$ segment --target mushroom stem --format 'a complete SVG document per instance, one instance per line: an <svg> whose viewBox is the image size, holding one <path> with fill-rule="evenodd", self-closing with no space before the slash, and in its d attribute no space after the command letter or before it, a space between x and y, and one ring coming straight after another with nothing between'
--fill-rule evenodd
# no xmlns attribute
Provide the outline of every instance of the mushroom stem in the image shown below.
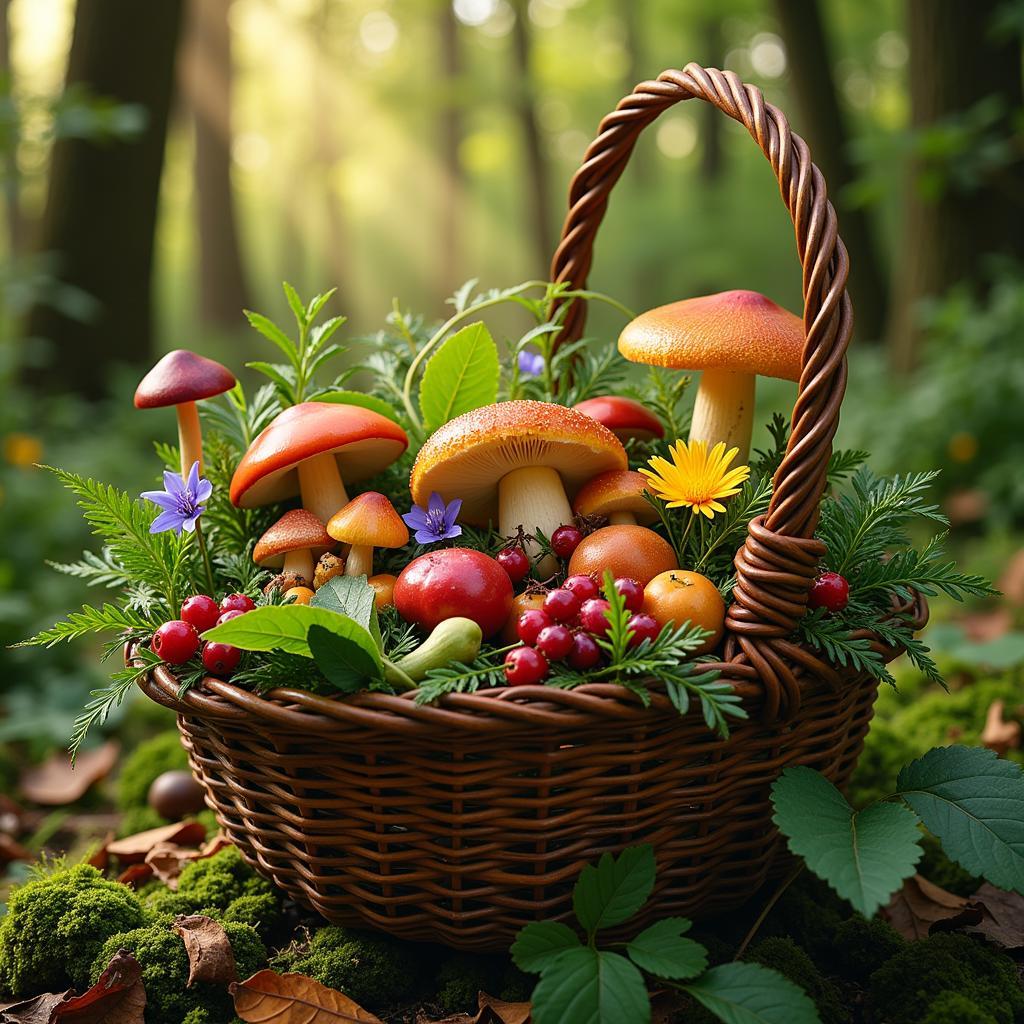
<svg viewBox="0 0 1024 1024"><path fill-rule="evenodd" d="M286 574L292 574L303 577L307 585L311 585L314 574L314 566L312 552L308 547L290 551L285 554L282 572Z"/></svg>
<svg viewBox="0 0 1024 1024"><path fill-rule="evenodd" d="M347 558L344 574L348 576L365 576L369 578L373 573L373 547L369 545L353 545Z"/></svg>
<svg viewBox="0 0 1024 1024"><path fill-rule="evenodd" d="M334 455L329 452L310 457L299 463L297 468L303 507L312 512L325 524L330 520L332 516L348 503L348 497Z"/></svg>
<svg viewBox="0 0 1024 1024"><path fill-rule="evenodd" d="M193 464L198 461L200 475L203 469L202 458L202 446L200 422L196 402L190 401L178 404L176 408L179 438L179 447L182 475L186 480Z"/></svg>
<svg viewBox="0 0 1024 1024"><path fill-rule="evenodd" d="M548 467L526 467L509 472L499 483L499 530L503 536L513 536L521 525L528 535L540 530L548 537L560 526L573 523L573 514L567 499L561 478L556 470ZM543 578L556 572L558 567L557 559L549 555L538 563L539 577ZM532 559L541 549L534 541L527 541L526 552Z"/></svg>
<svg viewBox="0 0 1024 1024"><path fill-rule="evenodd" d="M610 525L637 525L637 521L635 516L632 512L626 511L611 512L608 517Z"/></svg>
<svg viewBox="0 0 1024 1024"><path fill-rule="evenodd" d="M755 390L755 375L719 370L704 370L696 397L688 441L705 441L709 450L718 442L724 442L727 449L736 446L739 450L733 465L745 465L748 457L752 434Z"/></svg>

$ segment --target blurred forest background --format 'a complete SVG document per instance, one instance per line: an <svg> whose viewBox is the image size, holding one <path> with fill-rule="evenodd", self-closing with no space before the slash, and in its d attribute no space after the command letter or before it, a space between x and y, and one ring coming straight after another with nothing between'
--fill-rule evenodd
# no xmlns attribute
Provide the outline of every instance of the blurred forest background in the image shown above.
<svg viewBox="0 0 1024 1024"><path fill-rule="evenodd" d="M134 383L162 350L188 346L239 368L263 344L244 326L242 307L284 316L283 278L306 294L335 285L350 338L380 329L396 295L403 307L437 318L454 287L472 276L487 288L545 276L564 213L567 185L600 119L635 82L693 60L734 70L787 112L826 175L851 257L857 336L840 441L874 450L877 471L943 467L942 491L962 553L976 570L1007 576L1009 600L945 634L949 645L1000 642L1004 667L1024 661L1019 625L1024 588L1019 535L1024 516L1024 277L1024 104L1021 71L1023 0L295 0L0 0L0 178L3 182L0 289L0 645L33 633L79 599L78 581L49 572L44 561L74 558L86 540L75 510L39 462L53 463L139 491L153 478L152 436L171 437L171 418L130 408ZM769 168L743 129L709 108L686 103L669 111L642 137L601 232L591 284L639 310L688 295L737 287L757 289L798 311L801 281L790 226ZM103 668L82 648L49 652L0 650L0 742L27 744L32 757L67 739L71 720ZM596 339L611 343L621 322L596 310L590 325ZM764 403L788 410L793 389L765 390Z"/></svg>

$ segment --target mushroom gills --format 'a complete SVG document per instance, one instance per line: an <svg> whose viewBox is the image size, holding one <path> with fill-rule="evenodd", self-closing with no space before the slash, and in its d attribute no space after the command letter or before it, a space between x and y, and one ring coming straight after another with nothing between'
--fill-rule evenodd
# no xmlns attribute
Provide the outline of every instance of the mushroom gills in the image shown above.
<svg viewBox="0 0 1024 1024"><path fill-rule="evenodd" d="M505 537L514 536L521 525L528 535L540 530L548 537L560 526L573 523L573 516L559 472L549 467L526 467L511 471L499 482L499 531ZM556 572L559 564L553 556L548 555L538 563L539 577L543 578ZM534 540L526 543L527 554L533 559L540 551L540 547Z"/></svg>
<svg viewBox="0 0 1024 1024"><path fill-rule="evenodd" d="M637 520L634 514L628 510L611 512L608 516L609 525L637 525Z"/></svg>
<svg viewBox="0 0 1024 1024"><path fill-rule="evenodd" d="M368 578L373 575L373 547L369 545L353 545L346 561L344 574L348 576L364 576Z"/></svg>
<svg viewBox="0 0 1024 1024"><path fill-rule="evenodd" d="M306 459L298 464L297 470L303 507L312 512L325 524L330 520L332 516L348 503L348 497L333 453L327 452Z"/></svg>
<svg viewBox="0 0 1024 1024"><path fill-rule="evenodd" d="M179 447L182 475L186 480L193 464L198 461L200 475L203 471L201 428L196 402L188 401L176 405L179 439Z"/></svg>
<svg viewBox="0 0 1024 1024"><path fill-rule="evenodd" d="M727 448L736 447L740 450L733 465L746 465L752 433L756 379L754 375L721 370L704 370L696 397L688 441L705 441L709 450L718 442L724 442Z"/></svg>
<svg viewBox="0 0 1024 1024"><path fill-rule="evenodd" d="M301 548L286 552L284 559L282 573L287 574L292 574L302 577L306 582L310 586L314 575L314 566L312 552L309 548Z"/></svg>

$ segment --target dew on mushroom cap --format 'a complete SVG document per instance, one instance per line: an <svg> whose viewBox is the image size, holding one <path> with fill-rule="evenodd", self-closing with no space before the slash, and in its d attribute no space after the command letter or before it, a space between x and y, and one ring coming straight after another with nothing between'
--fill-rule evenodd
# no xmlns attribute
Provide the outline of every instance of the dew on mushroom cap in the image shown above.
<svg viewBox="0 0 1024 1024"><path fill-rule="evenodd" d="M670 368L703 371L695 403L689 441L704 440L709 449L719 441L738 448L737 464L746 462L752 434L756 375L799 381L805 336L801 319L757 292L733 290L669 304L643 313L625 327L619 339L619 352L633 362Z"/></svg>
<svg viewBox="0 0 1024 1024"><path fill-rule="evenodd" d="M425 505L432 491L437 491L446 501L462 497L461 521L480 526L496 521L501 534L512 537L521 525L529 534L541 530L547 537L560 525L571 523L574 517L567 498L594 475L614 469L626 470L628 462L622 443L602 424L578 411L553 404L530 401L496 403L465 414L444 425L427 440L417 458L409 483L415 503ZM553 565L541 565L541 573L553 571ZM537 554L538 545L531 545L530 554Z"/></svg>

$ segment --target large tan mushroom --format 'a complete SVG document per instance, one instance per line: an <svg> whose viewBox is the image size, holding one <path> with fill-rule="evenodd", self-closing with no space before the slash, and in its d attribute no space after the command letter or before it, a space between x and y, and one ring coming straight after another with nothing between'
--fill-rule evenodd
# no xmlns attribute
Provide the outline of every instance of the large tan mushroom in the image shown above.
<svg viewBox="0 0 1024 1024"><path fill-rule="evenodd" d="M305 585L311 585L314 578L314 563L322 554L335 546L335 542L316 515L304 509L295 509L287 512L274 524L265 531L253 550L253 561L261 567L278 569L284 574L301 577Z"/></svg>
<svg viewBox="0 0 1024 1024"><path fill-rule="evenodd" d="M756 375L798 381L805 338L801 319L757 292L734 290L673 303L643 313L626 326L619 339L619 349L624 357L634 362L682 370L703 371L696 397L689 441L704 440L709 451L718 441L739 449L735 465L747 462L753 426Z"/></svg>
<svg viewBox="0 0 1024 1024"><path fill-rule="evenodd" d="M606 516L612 525L648 525L658 518L657 511L643 495L650 493L648 480L640 473L630 470L613 470L594 477L578 493L573 503L573 511L580 516Z"/></svg>
<svg viewBox="0 0 1024 1024"><path fill-rule="evenodd" d="M426 507L432 492L437 491L445 501L462 498L461 521L482 527L495 521L502 535L513 536L520 526L530 535L540 531L549 536L560 526L574 521L569 499L587 480L604 471L628 469L628 460L622 444L609 429L583 413L557 405L531 401L513 401L491 405L469 412L445 424L424 443L412 470L410 485L415 503ZM541 574L549 574L558 567L550 556L539 567ZM528 553L536 555L540 548L531 542Z"/></svg>
<svg viewBox="0 0 1024 1024"><path fill-rule="evenodd" d="M386 496L377 492L365 492L356 497L334 515L327 524L327 531L333 539L352 545L346 561L345 575L354 576L364 575L368 577L373 576L373 551L374 547L393 548L403 547L409 540L408 529Z"/></svg>
<svg viewBox="0 0 1024 1024"><path fill-rule="evenodd" d="M374 411L357 406L318 402L307 402L285 409L256 438L240 462L231 481L230 498L237 507L249 508L279 502L300 494L303 507L312 512L325 524L349 501L344 481L354 482L375 475L396 460L407 449L407 436L400 426Z"/></svg>

